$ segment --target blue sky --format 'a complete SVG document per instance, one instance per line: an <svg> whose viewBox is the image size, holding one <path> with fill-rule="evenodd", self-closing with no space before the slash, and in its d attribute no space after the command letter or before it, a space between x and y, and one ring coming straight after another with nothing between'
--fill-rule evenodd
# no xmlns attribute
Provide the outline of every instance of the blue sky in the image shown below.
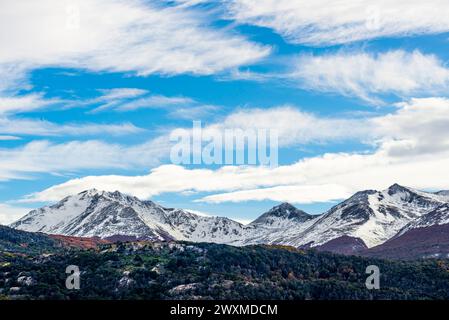
<svg viewBox="0 0 449 320"><path fill-rule="evenodd" d="M235 0L211 2L205 1L59 1L45 0L38 4L1 3L0 8L0 41L3 49L0 55L0 189L0 223L9 223L30 209L54 202L67 195L91 188L121 191L171 207L179 207L249 221L278 203L286 200L311 213L320 213L359 190L385 188L396 182L416 188L428 190L446 189L449 176L449 66L449 5L436 0L423 3L419 1L342 1L330 10L328 0L320 0L313 4L306 1ZM279 132L279 166L273 169L260 166L174 165L169 156L173 144L167 137L176 129L191 129L193 120L200 120L206 129L271 129Z"/></svg>

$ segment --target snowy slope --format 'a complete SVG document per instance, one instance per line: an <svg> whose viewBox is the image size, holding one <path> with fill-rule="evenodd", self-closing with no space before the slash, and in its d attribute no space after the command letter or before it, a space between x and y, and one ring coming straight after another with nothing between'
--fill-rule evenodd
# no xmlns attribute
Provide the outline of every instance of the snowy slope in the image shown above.
<svg viewBox="0 0 449 320"><path fill-rule="evenodd" d="M398 236L403 234L412 229L431 227L430 226L449 224L449 204L447 203L440 206L416 220L414 220L402 228L398 234Z"/></svg>
<svg viewBox="0 0 449 320"><path fill-rule="evenodd" d="M137 198L124 195L119 192L106 192L94 190L89 190L66 198L54 205L32 211L24 217L10 226L14 228L26 231L40 232L73 236L91 237L95 236L104 238L116 235L123 235L153 239L175 238L176 230L170 225L162 208L150 201L141 201Z"/></svg>
<svg viewBox="0 0 449 320"><path fill-rule="evenodd" d="M447 192L428 193L396 185L382 191L371 190L359 192L322 215L312 216L287 203L272 208L247 226L227 218L199 215L185 210L165 208L151 201L142 201L135 197L128 196L118 192L106 192L94 190L85 191L73 196L67 197L56 204L32 211L24 217L10 226L21 230L73 236L90 237L95 236L103 238L115 236L129 236L138 238L160 240L167 239L223 243L237 245L264 244L279 244L295 246L320 246L332 240L342 237L360 238L369 248L381 244L403 231L420 226L449 223L449 197Z"/></svg>
<svg viewBox="0 0 449 320"><path fill-rule="evenodd" d="M433 193L438 196L439 196L440 199L444 199L447 202L449 202L449 190L444 190L440 191Z"/></svg>
<svg viewBox="0 0 449 320"><path fill-rule="evenodd" d="M67 197L54 205L41 208L32 211L16 222L11 225L11 227L27 231L53 233L57 233L61 231L60 228L64 226L67 222L80 215L86 210L90 203L91 191L86 191L73 196Z"/></svg>
<svg viewBox="0 0 449 320"><path fill-rule="evenodd" d="M381 244L396 235L404 226L428 213L445 203L446 199L444 195L422 192L395 184L386 190L380 191L370 190L357 193L349 199L334 207L314 222L314 224L302 232L292 237L285 237L284 242L289 245L300 246L306 245L317 246L342 236L349 236L362 239L369 248Z"/></svg>
<svg viewBox="0 0 449 320"><path fill-rule="evenodd" d="M125 195L118 192L108 192L93 190L89 190L66 198L54 205L32 211L24 217L10 226L14 228L27 231L85 237L99 237L104 238L116 236L122 236L160 240L167 239L222 243L240 245L258 243L281 243L285 234L294 234L301 231L300 225L306 225L315 218L289 204L282 204L273 208L248 226L227 218L201 215L181 209L164 208L150 201L142 201L137 198Z"/></svg>
<svg viewBox="0 0 449 320"><path fill-rule="evenodd" d="M299 234L313 224L314 222L319 216L310 215L288 203L283 203L274 207L265 213L248 225L245 233L245 237L238 244L242 245L255 244L285 244L285 238Z"/></svg>
<svg viewBox="0 0 449 320"><path fill-rule="evenodd" d="M232 243L236 241L240 241L245 235L247 227L237 222L227 218L222 217L202 216L195 214L191 212L179 209L166 209L167 217L170 222L178 231L181 236L177 238L198 242Z"/></svg>
<svg viewBox="0 0 449 320"><path fill-rule="evenodd" d="M184 210L165 208L150 201L142 201L135 197L128 196L118 192L108 192L93 190L89 190L66 198L54 205L35 210L11 225L11 227L26 231L72 236L105 238L115 236L126 236L144 239L165 240L169 239L178 240L187 240L199 242L231 243L235 241L241 241L247 227L237 222L227 218L198 215Z"/></svg>

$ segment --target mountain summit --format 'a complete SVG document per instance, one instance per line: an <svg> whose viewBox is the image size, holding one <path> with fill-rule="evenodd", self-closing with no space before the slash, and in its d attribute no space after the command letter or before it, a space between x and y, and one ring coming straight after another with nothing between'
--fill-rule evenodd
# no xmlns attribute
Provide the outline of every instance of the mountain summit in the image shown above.
<svg viewBox="0 0 449 320"><path fill-rule="evenodd" d="M298 209L289 203L283 203L274 207L268 211L251 223L254 224L267 224L272 225L281 220L293 220L300 223L304 222L308 220L313 219L313 216L303 211Z"/></svg>

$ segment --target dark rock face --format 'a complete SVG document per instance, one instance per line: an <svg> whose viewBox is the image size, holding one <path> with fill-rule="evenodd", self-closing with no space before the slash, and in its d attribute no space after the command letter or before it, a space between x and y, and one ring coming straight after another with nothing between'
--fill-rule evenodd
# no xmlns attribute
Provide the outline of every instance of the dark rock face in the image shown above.
<svg viewBox="0 0 449 320"><path fill-rule="evenodd" d="M358 192L351 197L347 200L329 210L329 215L341 209L341 218L347 220L360 220L365 221L369 219L369 217L373 215L373 210L369 207L368 196L376 193L378 191L370 190L364 191Z"/></svg>

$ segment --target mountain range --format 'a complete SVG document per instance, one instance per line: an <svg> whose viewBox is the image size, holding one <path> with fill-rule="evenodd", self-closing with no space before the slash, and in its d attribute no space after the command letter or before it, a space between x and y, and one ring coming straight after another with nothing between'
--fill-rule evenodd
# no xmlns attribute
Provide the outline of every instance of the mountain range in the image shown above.
<svg viewBox="0 0 449 320"><path fill-rule="evenodd" d="M287 203L283 203L271 209L249 224L245 225L225 217L204 216L182 209L165 208L151 201L146 201L118 192L108 192L92 189L63 199L56 204L31 211L25 216L11 225L12 228L26 231L68 236L128 240L151 240L155 241L176 240L196 242L211 242L238 246L258 244L286 245L303 248L312 248L346 254L354 254L408 258L415 257L445 256L449 254L449 239L443 231L449 223L449 192L443 191L433 193L416 190L395 184L383 191L369 190L359 192L320 215L311 215ZM415 250L405 250L411 243L415 243Z"/></svg>

